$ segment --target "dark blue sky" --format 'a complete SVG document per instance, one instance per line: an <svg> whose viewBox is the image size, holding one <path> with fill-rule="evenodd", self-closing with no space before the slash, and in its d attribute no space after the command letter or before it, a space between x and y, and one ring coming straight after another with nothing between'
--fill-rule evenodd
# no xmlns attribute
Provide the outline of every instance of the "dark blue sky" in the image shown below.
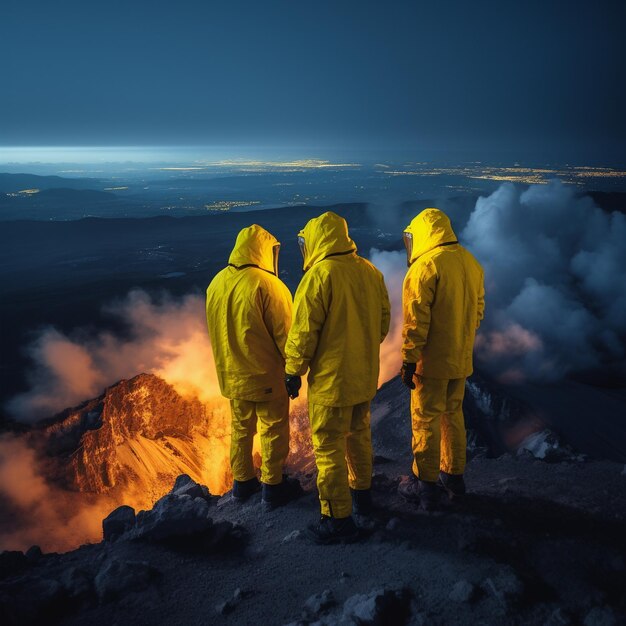
<svg viewBox="0 0 626 626"><path fill-rule="evenodd" d="M398 150L439 156L461 152L479 159L486 155L520 158L623 162L626 136L625 58L626 2L523 1L510 2L355 0L215 0L141 1L3 0L0 21L0 145L190 145L292 146L298 148Z"/></svg>

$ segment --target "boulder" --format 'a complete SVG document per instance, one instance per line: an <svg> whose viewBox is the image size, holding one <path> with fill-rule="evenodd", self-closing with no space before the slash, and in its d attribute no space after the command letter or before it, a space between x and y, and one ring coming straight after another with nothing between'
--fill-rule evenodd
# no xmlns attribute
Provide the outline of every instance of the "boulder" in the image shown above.
<svg viewBox="0 0 626 626"><path fill-rule="evenodd" d="M475 595L475 586L467 580L459 580L453 587L449 595L450 600L460 603L464 603L471 602Z"/></svg>
<svg viewBox="0 0 626 626"><path fill-rule="evenodd" d="M193 498L201 498L210 503L213 501L213 497L206 486L198 484L186 474L183 474L178 476L170 493L178 496L187 495Z"/></svg>
<svg viewBox="0 0 626 626"><path fill-rule="evenodd" d="M358 594L347 599L343 607L343 618L361 626L384 626L390 624L404 624L410 615L411 594L408 589L394 590L376 589L367 594Z"/></svg>
<svg viewBox="0 0 626 626"><path fill-rule="evenodd" d="M71 567L63 572L60 581L67 594L70 599L79 600L88 598L93 593L93 583L91 578L87 572L81 568L77 567Z"/></svg>
<svg viewBox="0 0 626 626"><path fill-rule="evenodd" d="M505 610L509 608L511 604L518 602L524 594L524 584L512 568L504 567L495 576L487 578L481 585L485 592L495 597Z"/></svg>
<svg viewBox="0 0 626 626"><path fill-rule="evenodd" d="M118 538L123 534L133 528L135 524L135 512L133 508L129 506L124 505L117 508L108 515L102 522L103 530L103 537L105 541L113 541Z"/></svg>
<svg viewBox="0 0 626 626"><path fill-rule="evenodd" d="M584 456L578 455L568 446L561 443L555 433L547 429L530 434L520 443L517 450L517 455L522 456L526 455L532 458L544 460L548 462L575 461L584 460Z"/></svg>
<svg viewBox="0 0 626 626"><path fill-rule="evenodd" d="M217 604L215 608L217 613L222 615L226 615L232 612L238 605L242 600L249 597L253 595L254 592L247 590L242 590L241 588L237 588L233 593L233 596L225 601Z"/></svg>
<svg viewBox="0 0 626 626"><path fill-rule="evenodd" d="M14 575L19 573L25 569L29 565L29 561L23 552L19 551L4 551L0 553L0 578Z"/></svg>
<svg viewBox="0 0 626 626"><path fill-rule="evenodd" d="M29 562L34 563L38 561L43 555L41 548L37 545L33 545L26 551L25 556Z"/></svg>
<svg viewBox="0 0 626 626"><path fill-rule="evenodd" d="M159 572L147 562L111 559L103 564L94 580L95 588L99 599L104 602L117 599L130 592L140 591L149 587L158 576Z"/></svg>
<svg viewBox="0 0 626 626"><path fill-rule="evenodd" d="M617 624L617 620L614 611L609 607L594 607L586 616L584 620L584 626L613 626Z"/></svg>
<svg viewBox="0 0 626 626"><path fill-rule="evenodd" d="M295 540L301 537L302 533L301 530L296 529L287 534L282 540L282 543L287 543Z"/></svg>
<svg viewBox="0 0 626 626"><path fill-rule="evenodd" d="M312 595L307 599L303 608L303 617L309 619L318 617L322 613L336 604L336 600L332 590L326 589L320 593Z"/></svg>
<svg viewBox="0 0 626 626"><path fill-rule="evenodd" d="M553 610L545 621L544 626L569 626L572 622L569 616L565 613L561 607L557 607L557 608Z"/></svg>
<svg viewBox="0 0 626 626"><path fill-rule="evenodd" d="M156 541L162 541L172 537L177 537L205 532L211 529L213 522L209 515L209 506L206 500L202 498L193 498L189 495L181 495L167 494L157 501L151 510L139 512L136 518L135 527L125 535L129 538Z"/></svg>

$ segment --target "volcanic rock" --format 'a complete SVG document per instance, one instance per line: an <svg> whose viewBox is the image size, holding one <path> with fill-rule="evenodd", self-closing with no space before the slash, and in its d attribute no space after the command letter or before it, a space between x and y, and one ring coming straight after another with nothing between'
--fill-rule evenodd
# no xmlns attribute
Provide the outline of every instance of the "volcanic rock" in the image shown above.
<svg viewBox="0 0 626 626"><path fill-rule="evenodd" d="M461 603L470 602L473 598L475 594L475 586L466 580L459 580L453 587L449 595L450 600Z"/></svg>
<svg viewBox="0 0 626 626"><path fill-rule="evenodd" d="M159 377L149 374L141 374L131 379L122 381L106 389L103 395L74 409L69 409L51 420L44 430L50 454L72 453L70 472L72 480L80 490L103 493L126 481L133 475L135 479L151 468L153 475L148 478L156 482L169 476L172 480L188 468L197 469L202 456L194 444L196 437L207 437L209 433L209 422L206 408L199 400L183 398L174 388ZM152 460L148 466L138 463L137 459L148 457Z"/></svg>
<svg viewBox="0 0 626 626"><path fill-rule="evenodd" d="M0 555L0 578L2 578L16 574L22 571L28 566L29 562L24 553L20 551L3 551Z"/></svg>
<svg viewBox="0 0 626 626"><path fill-rule="evenodd" d="M609 607L594 607L587 615L584 620L584 626L614 626L617 622L614 611Z"/></svg>
<svg viewBox="0 0 626 626"><path fill-rule="evenodd" d="M561 607L558 607L549 615L544 625L545 626L569 626L572 622L568 615L564 613Z"/></svg>
<svg viewBox="0 0 626 626"><path fill-rule="evenodd" d="M129 592L145 590L158 576L159 572L147 562L141 561L121 560L113 559L106 562L101 568L94 580L96 591L101 601L107 601L116 599Z"/></svg>
<svg viewBox="0 0 626 626"><path fill-rule="evenodd" d="M319 616L323 612L327 610L336 604L336 600L332 590L326 589L320 593L310 596L306 601L303 610L303 617L308 618L314 618Z"/></svg>
<svg viewBox="0 0 626 626"><path fill-rule="evenodd" d="M135 524L135 512L133 508L129 506L123 505L114 510L102 521L103 531L103 537L105 541L113 541L127 531L133 528Z"/></svg>
<svg viewBox="0 0 626 626"><path fill-rule="evenodd" d="M209 515L209 506L206 500L202 498L193 498L188 495L179 496L171 493L160 498L150 511L140 511L137 516L135 527L127 533L126 538L139 539L151 541L162 541L172 537L201 533L209 530L213 525L213 521Z"/></svg>
<svg viewBox="0 0 626 626"><path fill-rule="evenodd" d="M37 545L32 545L25 553L25 557L29 562L34 563L38 561L43 555L41 548Z"/></svg>
<svg viewBox="0 0 626 626"><path fill-rule="evenodd" d="M282 543L287 543L295 540L301 537L302 533L299 529L296 529L287 534L282 540Z"/></svg>
<svg viewBox="0 0 626 626"><path fill-rule="evenodd" d="M408 589L390 590L376 589L367 594L360 594L352 596L345 601L343 608L343 618L351 620L360 626L384 626L388 624L404 624L410 613L410 607L411 595Z"/></svg>
<svg viewBox="0 0 626 626"><path fill-rule="evenodd" d="M524 595L524 584L513 570L509 567L505 567L498 572L494 577L487 578L481 585L485 592L495 597L505 610L511 604L519 600Z"/></svg>
<svg viewBox="0 0 626 626"><path fill-rule="evenodd" d="M518 445L517 454L521 455L528 453L537 459L541 459L550 462L555 462L567 460L584 460L584 456L575 454L571 448L562 444L555 433L545 428L544 430L530 434Z"/></svg>
<svg viewBox="0 0 626 626"><path fill-rule="evenodd" d="M69 598L79 600L87 598L92 594L93 588L93 582L90 576L84 569L77 567L71 567L63 572L60 581Z"/></svg>
<svg viewBox="0 0 626 626"><path fill-rule="evenodd" d="M253 592L248 590L244 591L240 588L238 588L233 592L233 596L227 600L216 605L215 609L217 613L222 615L226 615L232 612L242 600L253 595Z"/></svg>
<svg viewBox="0 0 626 626"><path fill-rule="evenodd" d="M208 488L195 482L191 477L186 474L183 474L177 477L174 485L170 493L178 496L187 495L193 498L201 498L210 503L212 502L213 498Z"/></svg>

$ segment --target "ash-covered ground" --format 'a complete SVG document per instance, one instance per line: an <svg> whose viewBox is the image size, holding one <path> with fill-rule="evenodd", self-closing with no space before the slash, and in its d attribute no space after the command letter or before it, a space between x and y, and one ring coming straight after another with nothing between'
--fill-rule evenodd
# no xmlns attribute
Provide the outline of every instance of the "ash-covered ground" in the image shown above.
<svg viewBox="0 0 626 626"><path fill-rule="evenodd" d="M336 624L567 624L604 625L626 623L626 541L624 535L626 512L626 467L609 461L589 461L566 446L540 447L488 459L476 435L466 476L470 495L458 502L442 501L441 511L427 515L397 496L397 483L410 469L407 398L395 380L382 389L372 407L376 460L373 488L377 509L372 526L363 530L362 540L350 545L316 546L307 539L306 527L319 514L312 474L300 476L309 491L300 500L272 512L265 511L258 495L242 506L234 503L227 495L219 499L185 478L148 513L137 515L123 508L105 523L107 540L63 554L5 553L1 557L0 603L4 624L49 623L74 624Z"/></svg>

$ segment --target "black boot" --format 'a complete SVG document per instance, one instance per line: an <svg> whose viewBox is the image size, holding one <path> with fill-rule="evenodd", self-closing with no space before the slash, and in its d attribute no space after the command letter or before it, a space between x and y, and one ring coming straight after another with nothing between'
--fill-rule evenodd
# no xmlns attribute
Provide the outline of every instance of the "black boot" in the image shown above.
<svg viewBox="0 0 626 626"><path fill-rule="evenodd" d="M258 492L262 486L256 477L252 477L254 478L244 481L233 480L232 499L238 502L243 502L250 498L253 494Z"/></svg>
<svg viewBox="0 0 626 626"><path fill-rule="evenodd" d="M439 483L446 491L451 499L461 497L466 494L466 488L463 476L462 474L451 474L441 471L439 472Z"/></svg>
<svg viewBox="0 0 626 626"><path fill-rule="evenodd" d="M413 475L402 480L398 486L398 494L408 501L417 504L425 511L434 511L437 507L439 496L437 482L422 481Z"/></svg>
<svg viewBox="0 0 626 626"><path fill-rule="evenodd" d="M298 480L283 475L283 481L273 486L262 482L262 501L266 509L270 510L284 505L298 498L304 493Z"/></svg>
<svg viewBox="0 0 626 626"><path fill-rule="evenodd" d="M368 516L372 514L373 510L373 505L371 493L371 489L365 489L359 490L350 488L352 500L352 509L354 515Z"/></svg>
<svg viewBox="0 0 626 626"><path fill-rule="evenodd" d="M324 545L338 543L351 543L355 541L359 538L359 531L352 517L342 518L340 519L322 515L319 522L308 527L308 533L310 537L315 543Z"/></svg>

